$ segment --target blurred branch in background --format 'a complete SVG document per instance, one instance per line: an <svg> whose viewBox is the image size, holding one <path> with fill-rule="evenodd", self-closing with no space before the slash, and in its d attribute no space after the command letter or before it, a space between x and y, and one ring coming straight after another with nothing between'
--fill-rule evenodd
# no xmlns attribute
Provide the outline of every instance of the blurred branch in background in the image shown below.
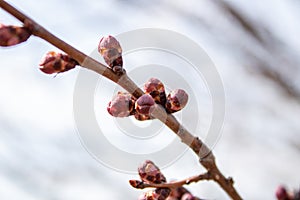
<svg viewBox="0 0 300 200"><path fill-rule="evenodd" d="M232 52L236 52L241 55L241 59L239 62L243 63L243 66L248 68L250 72L258 74L274 82L285 94L298 101L300 101L300 88L297 84L300 77L300 62L299 58L292 47L279 37L261 20L254 20L234 4L234 2L230 3L228 1L218 0L213 0L212 3L216 10L214 13L218 13L220 16L214 16L217 18L223 18L219 21L224 21L224 24L217 24L205 14L193 12L173 4L168 6L173 12L178 14L183 17L197 29L200 34L203 29L214 36L213 40L218 40L220 45L226 45L227 51ZM252 8L254 13L255 9ZM274 17L276 16L274 12Z"/></svg>
<svg viewBox="0 0 300 200"><path fill-rule="evenodd" d="M248 62L251 68L267 78L275 82L285 93L300 102L300 88L296 84L296 80L300 78L299 68L300 64L299 60L288 45L268 29L263 22L251 20L248 16L226 1L218 0L213 0L217 5L226 12L228 17L233 19L239 27L241 29L245 32L248 38L252 39L252 45L257 46L257 48L253 48L247 45L239 47L245 56L245 62ZM261 51L257 51L258 48Z"/></svg>

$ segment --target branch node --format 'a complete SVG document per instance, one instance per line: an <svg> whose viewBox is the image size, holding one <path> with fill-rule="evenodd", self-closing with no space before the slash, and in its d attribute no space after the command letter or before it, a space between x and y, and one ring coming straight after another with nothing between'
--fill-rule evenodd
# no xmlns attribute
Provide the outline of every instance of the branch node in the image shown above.
<svg viewBox="0 0 300 200"><path fill-rule="evenodd" d="M226 183L233 185L234 183L234 181L232 177L228 177L226 181L228 182Z"/></svg>

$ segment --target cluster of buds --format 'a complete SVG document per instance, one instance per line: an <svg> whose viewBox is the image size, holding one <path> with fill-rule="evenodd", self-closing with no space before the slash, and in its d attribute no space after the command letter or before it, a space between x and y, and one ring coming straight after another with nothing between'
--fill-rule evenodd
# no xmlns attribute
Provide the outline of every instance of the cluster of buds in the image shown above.
<svg viewBox="0 0 300 200"><path fill-rule="evenodd" d="M99 43L98 47L98 51L102 56L104 59L106 63L116 74L121 75L126 72L125 71L123 68L122 49L119 42L114 37L109 35L109 36L102 37Z"/></svg>
<svg viewBox="0 0 300 200"><path fill-rule="evenodd" d="M283 186L279 186L276 191L276 196L277 200L300 200L300 189L297 191L289 191Z"/></svg>
<svg viewBox="0 0 300 200"><path fill-rule="evenodd" d="M71 69L75 68L76 65L78 65L78 62L69 56L65 54L52 51L49 51L44 57L39 65L40 65L40 70L45 73L47 74L51 74L56 73L56 74L67 71Z"/></svg>
<svg viewBox="0 0 300 200"><path fill-rule="evenodd" d="M142 121L152 119L154 118L151 115L151 114L157 104L165 108L168 113L173 113L178 111L185 107L187 103L188 99L188 95L185 91L181 89L177 89L171 92L166 97L165 89L163 83L159 80L155 78L150 78L144 85L144 92L146 93L137 99L132 96L128 93L119 92L108 105L107 109L110 114L115 117L127 117L132 115L138 120Z"/></svg>
<svg viewBox="0 0 300 200"><path fill-rule="evenodd" d="M188 94L182 89L176 89L172 91L166 97L165 89L163 83L158 79L154 78L150 78L146 83L144 86L144 89L145 93L151 95L155 102L165 108L168 113L173 113L179 111L185 107L188 101Z"/></svg>
<svg viewBox="0 0 300 200"><path fill-rule="evenodd" d="M6 47L16 45L26 41L31 35L32 34L30 30L28 28L24 27L14 26L10 25L8 26L1 24L0 25L0 46Z"/></svg>
<svg viewBox="0 0 300 200"><path fill-rule="evenodd" d="M200 198L193 196L187 189L183 188L185 187L171 188L160 187L153 190L150 190L146 192L141 195L140 196L138 200L201 200ZM135 180L131 180L130 183L133 187L138 188L144 188L140 186L142 185L147 184L149 185L154 184L161 184L166 183L166 179L165 177L160 170L152 161L148 160L147 160L143 163L142 163L138 169L138 171L141 181Z"/></svg>
<svg viewBox="0 0 300 200"><path fill-rule="evenodd" d="M155 184L166 183L166 179L164 175L162 174L160 170L152 161L148 160L147 160L143 163L142 163L138 170L139 175L142 181L146 183L153 183ZM157 188L153 190L150 190L142 194L139 198L139 200L163 200L167 199L171 191L169 188Z"/></svg>

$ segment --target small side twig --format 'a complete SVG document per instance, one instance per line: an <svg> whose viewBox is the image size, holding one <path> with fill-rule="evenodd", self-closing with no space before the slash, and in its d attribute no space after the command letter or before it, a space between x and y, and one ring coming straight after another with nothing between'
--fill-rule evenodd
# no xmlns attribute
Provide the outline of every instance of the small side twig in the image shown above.
<svg viewBox="0 0 300 200"><path fill-rule="evenodd" d="M129 182L131 186L138 189L153 188L168 188L173 189L178 188L184 185L187 185L191 183L200 181L205 180L211 180L213 179L212 175L208 172L206 173L190 177L182 180L165 183L156 184L152 183L146 183L142 181L136 180L130 180Z"/></svg>

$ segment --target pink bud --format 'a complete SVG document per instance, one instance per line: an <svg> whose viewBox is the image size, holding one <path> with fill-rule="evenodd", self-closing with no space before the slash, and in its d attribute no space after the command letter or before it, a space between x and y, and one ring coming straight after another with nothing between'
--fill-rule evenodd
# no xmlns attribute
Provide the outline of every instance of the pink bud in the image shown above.
<svg viewBox="0 0 300 200"><path fill-rule="evenodd" d="M167 112L171 113L176 112L180 110L185 107L188 101L188 95L184 90L180 89L177 89L173 91L167 96L166 108Z"/></svg>
<svg viewBox="0 0 300 200"><path fill-rule="evenodd" d="M170 189L168 188L158 188L154 190L150 190L146 192L139 196L138 200L163 200L167 199L168 196L170 192Z"/></svg>
<svg viewBox="0 0 300 200"><path fill-rule="evenodd" d="M164 106L165 106L166 101L166 97L164 85L163 84L159 79L155 78L151 78L145 83L144 88L145 93L150 94L155 101L155 102Z"/></svg>
<svg viewBox="0 0 300 200"><path fill-rule="evenodd" d="M154 108L155 103L152 97L148 94L145 94L140 97L139 97L135 103L135 108L138 114L145 115L150 115Z"/></svg>
<svg viewBox="0 0 300 200"><path fill-rule="evenodd" d="M156 194L154 190L149 190L151 191L148 191L139 196L138 200L158 200L159 196L160 195Z"/></svg>
<svg viewBox="0 0 300 200"><path fill-rule="evenodd" d="M163 200L167 199L167 198L170 194L171 190L168 188L157 188L156 187L155 192L158 196L158 200Z"/></svg>
<svg viewBox="0 0 300 200"><path fill-rule="evenodd" d="M113 71L120 75L124 73L123 66L122 53L122 49L118 41L114 37L109 35L110 36L108 36L101 38L101 39L98 46L98 51L102 56L109 67L111 67Z"/></svg>
<svg viewBox="0 0 300 200"><path fill-rule="evenodd" d="M75 68L76 65L78 65L78 62L69 56L65 54L59 53L53 51L49 51L44 57L39 65L41 66L40 69L43 72L47 74L59 73L67 71L71 69Z"/></svg>
<svg viewBox="0 0 300 200"><path fill-rule="evenodd" d="M276 191L276 196L278 200L288 200L290 199L287 191L285 187L283 186L279 186Z"/></svg>
<svg viewBox="0 0 300 200"><path fill-rule="evenodd" d="M31 35L31 33L28 28L24 27L12 26L8 26L1 24L0 25L0 46L2 46L4 47L16 45L26 41Z"/></svg>
<svg viewBox="0 0 300 200"><path fill-rule="evenodd" d="M193 195L189 193L185 193L181 198L181 200L195 200L195 199Z"/></svg>
<svg viewBox="0 0 300 200"><path fill-rule="evenodd" d="M142 180L147 183L161 183L166 182L166 178L164 176L160 171L160 170L152 161L148 160L147 160L139 166L138 171L139 174L141 179Z"/></svg>
<svg viewBox="0 0 300 200"><path fill-rule="evenodd" d="M128 93L118 92L118 94L113 98L111 102L109 102L107 110L109 113L110 114L115 117L125 117L129 116L134 113L134 109L135 99Z"/></svg>

